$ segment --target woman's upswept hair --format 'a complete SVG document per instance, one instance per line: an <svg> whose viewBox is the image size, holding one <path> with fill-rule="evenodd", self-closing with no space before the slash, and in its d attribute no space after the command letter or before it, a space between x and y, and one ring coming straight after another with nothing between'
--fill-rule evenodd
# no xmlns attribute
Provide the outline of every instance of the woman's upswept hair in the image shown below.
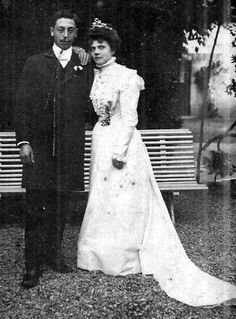
<svg viewBox="0 0 236 319"><path fill-rule="evenodd" d="M109 44L112 50L116 51L120 49L121 40L117 32L111 25L111 24L102 23L100 20L96 19L94 20L97 21L93 23L91 29L90 27L88 35L89 37L89 43L90 47L92 43L95 40L99 41L100 40L107 41Z"/></svg>

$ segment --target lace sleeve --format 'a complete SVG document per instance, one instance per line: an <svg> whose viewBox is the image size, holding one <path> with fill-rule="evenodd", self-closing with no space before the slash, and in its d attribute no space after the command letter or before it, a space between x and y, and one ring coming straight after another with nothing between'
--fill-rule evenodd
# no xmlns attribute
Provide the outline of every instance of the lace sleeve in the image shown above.
<svg viewBox="0 0 236 319"><path fill-rule="evenodd" d="M123 128L118 140L115 154L117 154L125 159L126 152L131 138L134 130L138 122L137 108L140 92L140 90L144 90L144 82L142 78L138 76L136 70L129 70L128 76L126 73L125 81L123 76L122 83L120 90L120 109L121 115L123 122Z"/></svg>

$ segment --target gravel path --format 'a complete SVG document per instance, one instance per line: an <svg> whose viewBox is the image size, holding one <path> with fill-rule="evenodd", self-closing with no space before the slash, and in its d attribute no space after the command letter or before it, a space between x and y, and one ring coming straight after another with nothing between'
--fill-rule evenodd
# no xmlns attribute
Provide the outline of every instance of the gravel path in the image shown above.
<svg viewBox="0 0 236 319"><path fill-rule="evenodd" d="M53 272L50 268L45 268L44 273L40 280L40 285L30 290L24 290L20 286L23 270L23 229L20 223L15 222L21 220L21 213L17 216L11 211L11 219L4 223L0 229L0 318L43 318L47 319L60 318L74 318L78 319L95 318L117 319L136 318L156 318L167 319L177 318L181 319L194 318L215 319L236 318L236 309L223 307L219 307L212 309L190 307L167 297L151 276L132 275L124 277L112 277L99 272L88 272L76 269L76 244L80 226L79 219L74 215L66 229L64 239L64 247L66 259L73 269L72 273L63 275ZM211 189L209 193L205 192L184 193L175 199L176 227L181 240L190 258L203 270L236 284L236 196L231 196L227 185ZM76 212L79 216L84 206L80 202ZM6 221L2 218L2 222Z"/></svg>

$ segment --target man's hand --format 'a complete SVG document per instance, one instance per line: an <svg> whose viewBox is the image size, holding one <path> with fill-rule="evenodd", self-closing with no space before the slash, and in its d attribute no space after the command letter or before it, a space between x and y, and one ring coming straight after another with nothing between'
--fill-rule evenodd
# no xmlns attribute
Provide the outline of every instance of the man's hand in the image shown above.
<svg viewBox="0 0 236 319"><path fill-rule="evenodd" d="M34 163L34 156L32 148L29 144L24 144L20 146L20 158L22 163L25 164L29 164Z"/></svg>
<svg viewBox="0 0 236 319"><path fill-rule="evenodd" d="M87 65L90 59L90 56L83 48L75 46L74 48L73 46L73 51L77 54L80 60L82 66L83 66Z"/></svg>

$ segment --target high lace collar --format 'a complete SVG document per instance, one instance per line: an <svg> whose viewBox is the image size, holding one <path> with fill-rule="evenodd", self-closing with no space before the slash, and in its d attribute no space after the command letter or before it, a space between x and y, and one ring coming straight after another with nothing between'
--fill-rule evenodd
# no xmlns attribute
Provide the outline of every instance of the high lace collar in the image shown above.
<svg viewBox="0 0 236 319"><path fill-rule="evenodd" d="M112 57L112 58L102 65L96 65L97 68L102 70L102 69L106 68L106 67L111 65L112 64L116 61L116 57Z"/></svg>

